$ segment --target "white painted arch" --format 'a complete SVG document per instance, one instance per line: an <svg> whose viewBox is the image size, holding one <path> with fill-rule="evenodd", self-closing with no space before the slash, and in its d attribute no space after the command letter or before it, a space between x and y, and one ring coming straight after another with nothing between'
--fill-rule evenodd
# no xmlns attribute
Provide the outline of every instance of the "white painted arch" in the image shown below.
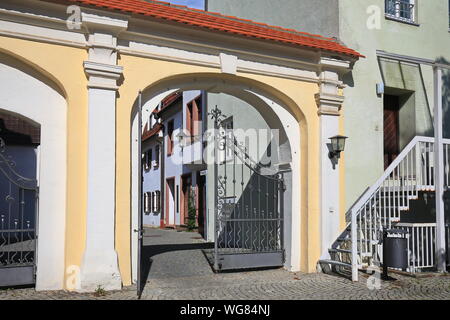
<svg viewBox="0 0 450 320"><path fill-rule="evenodd" d="M221 79L218 75L204 75L191 75L169 79L143 89L142 94L142 108L146 109L156 102L161 100L176 89L183 91L198 90L214 93L224 93L238 98L248 103L258 110L271 128L280 129L280 146L285 139L284 150L286 156L285 163L290 165L292 171L291 178L291 186L292 195L301 195L301 182L300 122L283 102L258 86L248 86L241 83ZM137 276L137 234L133 231L138 229L139 178L138 142L141 136L141 131L139 127L138 114L139 106L137 98L131 116L131 161L132 165L131 178L132 191L131 208L131 217L132 279L135 283ZM285 247L287 251L285 267L291 271L300 271L301 211L301 196L292 196L290 221L285 222L285 227L289 228L287 233L285 229Z"/></svg>
<svg viewBox="0 0 450 320"><path fill-rule="evenodd" d="M38 237L37 246L37 267L36 290L63 290L65 262L66 180L66 166L67 105L63 90L53 83L46 77L26 63L7 54L0 52L0 111L8 112L39 125L41 130L41 142L38 162L39 200L39 214L37 226Z"/></svg>

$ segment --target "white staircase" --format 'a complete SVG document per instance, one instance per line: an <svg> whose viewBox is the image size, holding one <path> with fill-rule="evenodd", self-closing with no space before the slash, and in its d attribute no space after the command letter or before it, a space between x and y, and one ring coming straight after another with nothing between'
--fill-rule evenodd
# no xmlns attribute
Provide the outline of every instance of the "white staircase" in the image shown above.
<svg viewBox="0 0 450 320"><path fill-rule="evenodd" d="M433 248L433 225L414 224L406 225L399 224L402 213L407 214L412 200L418 199L419 192L426 191L431 192L435 191L434 178L434 138L416 136L387 169L379 180L363 194L346 215L348 225L342 234L333 244L329 251L331 260L320 260L319 264L323 267L331 267L335 272L351 274L353 280L357 282L358 270L382 264L382 234L383 228L390 229L394 227L408 230L410 234L416 234L415 238L409 237L408 246L410 254L410 271L415 272L417 264L434 263ZM450 141L444 141L445 187L449 186L450 179L449 172Z"/></svg>

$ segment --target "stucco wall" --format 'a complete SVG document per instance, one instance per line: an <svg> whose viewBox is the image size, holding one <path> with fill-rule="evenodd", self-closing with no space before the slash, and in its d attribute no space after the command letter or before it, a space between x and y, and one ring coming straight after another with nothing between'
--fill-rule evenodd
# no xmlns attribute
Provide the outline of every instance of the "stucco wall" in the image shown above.
<svg viewBox="0 0 450 320"><path fill-rule="evenodd" d="M432 135L433 80L431 67L422 67L385 62L379 64L376 55L376 49L394 53L450 62L450 39L448 9L448 0L417 1L418 26L385 19L384 12L384 0L365 1L343 0L338 1L292 0L273 1L267 0L208 0L208 10L236 16L306 32L337 37L346 45L367 56L356 64L353 72L345 77L347 87L344 91L346 98L344 105L345 124L343 130L349 138L345 154L346 209L350 207L366 188L375 182L384 171L383 152L383 97L376 95L375 84L385 81L387 86L407 91L413 94L407 108L401 110L400 119L400 146L404 147L414 135ZM444 137L450 137L450 117L448 72L444 72ZM368 29L367 23L374 13L373 8L378 9L380 25L381 29Z"/></svg>
<svg viewBox="0 0 450 320"><path fill-rule="evenodd" d="M146 152L151 149L152 149L153 158L151 167L148 171L143 168L143 182L142 187L143 197L146 192L151 193L157 191L161 191L161 149L160 152L160 159L158 159L159 163L158 167L153 167L153 161L156 160L156 155L155 150L158 143L154 137L149 140L143 142L142 149L142 153ZM150 212L145 212L144 207L142 209L143 213L143 225L145 226L160 227L160 222L161 212L153 212L153 204Z"/></svg>
<svg viewBox="0 0 450 320"><path fill-rule="evenodd" d="M376 50L383 50L387 52L430 59L443 59L450 62L450 41L448 9L448 0L417 1L418 26L385 19L384 14L384 0L375 0L368 3L364 1L342 0L339 2L340 22L340 39L347 45L366 55L366 59L361 59L356 65L353 72L345 79L348 86L344 91L346 98L344 112L346 121L345 132L350 138L347 145L346 156L347 206L351 206L364 190L378 179L384 170L383 163L383 97L376 94L376 83L384 81L387 86L399 89L409 90L414 93L414 119L409 115L404 113L400 115L400 128L406 135L401 138L401 146L405 146L411 139L411 133L419 135L433 135L432 115L433 111L433 76L431 67L382 61L379 65L376 55ZM367 24L368 17L373 17L374 11L367 13L370 4L379 9L380 28L368 29ZM446 122L444 135L450 138L449 121ZM448 104L444 104L445 118L449 119ZM448 91L444 101L448 101Z"/></svg>
<svg viewBox="0 0 450 320"><path fill-rule="evenodd" d="M47 179L47 190L40 189L40 205L47 202L47 207L41 210L40 225L46 220L45 228L40 231L40 242L45 246L38 247L38 255L42 249L39 259L44 262L38 270L37 288L43 290L62 289L64 285L64 278L68 276L64 267L80 265L85 242L86 183L87 135L87 102L86 77L81 66L87 55L85 50L62 46L4 37L0 37L0 48L8 65L15 64L23 71L22 75L12 74L2 71L4 96L2 100L3 108L15 112L32 120L41 125L41 151L46 153L46 159L40 159L41 184L43 179ZM45 151L44 145L53 146ZM61 258L52 258L55 253ZM56 176L47 174L56 172ZM48 246L55 246L51 250ZM59 179L63 179L62 185Z"/></svg>
<svg viewBox="0 0 450 320"><path fill-rule="evenodd" d="M339 33L338 12L338 0L279 0L275 1L271 0L207 0L207 10L213 12L218 12L224 14L252 20L269 24L311 33L315 34L319 34L330 37L338 37Z"/></svg>
<svg viewBox="0 0 450 320"><path fill-rule="evenodd" d="M241 129L247 132L249 139L253 137L252 130L271 130L262 116L254 107L235 97L224 94L220 94L208 93L208 112L217 106L224 116L228 118L231 117L233 122L233 129L237 130ZM227 165L228 175L227 196L233 196L231 190L233 190L232 180L237 180L235 197L238 202L242 193L241 188L241 181L246 189L249 179L249 175L247 167L243 178L239 170L232 175L233 170L231 165ZM267 141L261 141L252 141L251 149L248 153L254 161L261 161L269 145ZM215 205L214 192L214 188L207 188L207 199L208 217L214 217L214 211ZM217 184L214 180L214 164L210 163L208 167L207 185L213 186ZM209 218L208 225L208 240L214 241L214 220ZM245 138L241 135L236 137L239 143L246 143ZM214 129L214 123L212 120L208 122L208 130ZM224 165L220 165L219 171L218 175L224 175ZM255 131L257 135L260 131ZM278 150L277 145L274 149ZM246 147L250 147L248 144Z"/></svg>

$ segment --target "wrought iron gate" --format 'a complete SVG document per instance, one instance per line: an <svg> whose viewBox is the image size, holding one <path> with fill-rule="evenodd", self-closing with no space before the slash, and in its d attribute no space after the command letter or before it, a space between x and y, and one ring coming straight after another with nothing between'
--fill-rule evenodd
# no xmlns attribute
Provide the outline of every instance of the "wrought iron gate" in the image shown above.
<svg viewBox="0 0 450 320"><path fill-rule="evenodd" d="M260 268L282 266L284 262L283 233L283 201L284 185L282 173L263 174L261 165L250 157L244 145L238 142L231 129L227 128L225 122L226 118L217 107L210 113L215 122L214 148L215 152L214 172L215 184L215 234L214 269L218 271L223 270Z"/></svg>
<svg viewBox="0 0 450 320"><path fill-rule="evenodd" d="M36 233L38 188L36 180L23 177L16 172L14 160L7 154L5 142L0 138L0 287L5 287L25 285L31 285L35 283L36 241L37 237Z"/></svg>

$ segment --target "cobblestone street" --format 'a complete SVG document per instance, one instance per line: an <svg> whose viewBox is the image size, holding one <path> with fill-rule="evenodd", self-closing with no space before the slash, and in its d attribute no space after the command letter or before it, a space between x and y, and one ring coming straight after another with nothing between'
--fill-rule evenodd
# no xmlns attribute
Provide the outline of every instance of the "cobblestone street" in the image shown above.
<svg viewBox="0 0 450 320"><path fill-rule="evenodd" d="M162 230L151 230L146 232L145 243L146 247L144 251L148 258L152 260L148 276L148 282L142 295L142 299L153 300L266 300L382 300L450 300L450 275L432 275L415 278L391 273L390 275L398 281L381 282L381 289L370 290L368 284L369 275L361 274L359 283L353 283L347 279L325 274L313 274L293 273L283 270L270 270L247 272L216 274L212 272L201 250L211 245L200 240L199 234ZM60 299L93 300L137 300L135 285L116 292L107 292L103 295L95 294L80 294L65 292L37 292L31 289L0 290L0 300L25 299L43 299L56 300Z"/></svg>

